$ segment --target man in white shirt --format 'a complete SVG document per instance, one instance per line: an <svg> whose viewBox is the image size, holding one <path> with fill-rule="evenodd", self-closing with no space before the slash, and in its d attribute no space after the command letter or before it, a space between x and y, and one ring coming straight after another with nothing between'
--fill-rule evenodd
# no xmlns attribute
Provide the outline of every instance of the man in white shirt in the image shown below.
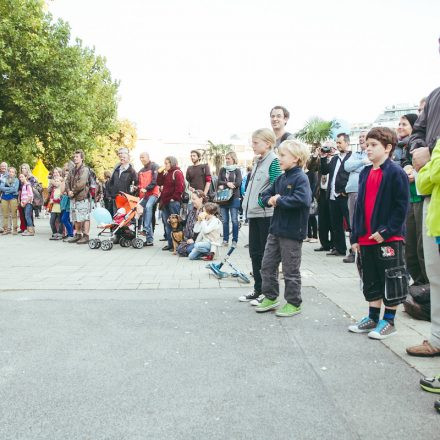
<svg viewBox="0 0 440 440"><path fill-rule="evenodd" d="M321 175L329 175L329 186L327 192L327 196L329 200L329 204L333 243L334 249L326 255L341 256L345 256L347 248L344 227L344 220L348 230L350 229L350 225L348 207L348 199L345 188L350 174L344 168L344 164L351 155L350 146L350 139L347 134L342 133L337 136L336 144L339 153L333 157L328 164L326 154L323 155L321 150Z"/></svg>

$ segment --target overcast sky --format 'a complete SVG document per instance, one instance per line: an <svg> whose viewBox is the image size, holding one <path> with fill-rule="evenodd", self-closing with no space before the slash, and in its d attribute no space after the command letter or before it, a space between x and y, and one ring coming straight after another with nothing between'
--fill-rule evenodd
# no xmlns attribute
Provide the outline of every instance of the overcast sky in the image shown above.
<svg viewBox="0 0 440 440"><path fill-rule="evenodd" d="M339 0L330 1L264 0L52 0L49 4L50 13L71 23L72 37L80 37L86 46L94 46L99 54L104 55L114 78L121 81L119 115L135 122L140 137L176 138L189 135L216 140L237 133L248 133L260 127L269 126L269 109L276 104L285 106L291 111L290 131L300 128L309 117L339 118L353 122L368 122L374 120L386 105L404 102L414 103L440 84L440 56L438 50L438 38L440 34L440 1L436 0Z"/></svg>

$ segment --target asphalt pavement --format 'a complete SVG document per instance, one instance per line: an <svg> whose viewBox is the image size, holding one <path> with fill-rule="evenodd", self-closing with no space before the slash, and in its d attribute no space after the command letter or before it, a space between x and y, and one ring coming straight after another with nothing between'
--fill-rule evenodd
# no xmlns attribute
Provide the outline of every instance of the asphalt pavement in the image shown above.
<svg viewBox="0 0 440 440"><path fill-rule="evenodd" d="M293 318L277 318L273 313L257 314L249 304L237 302L237 298L244 290L239 288L104 290L58 290L55 285L51 290L18 290L1 292L0 301L0 440L120 440L281 439L437 439L440 434L440 415L433 410L434 395L422 391L417 384L421 375L381 343L346 331L351 319L344 311L311 286L303 289L303 313Z"/></svg>

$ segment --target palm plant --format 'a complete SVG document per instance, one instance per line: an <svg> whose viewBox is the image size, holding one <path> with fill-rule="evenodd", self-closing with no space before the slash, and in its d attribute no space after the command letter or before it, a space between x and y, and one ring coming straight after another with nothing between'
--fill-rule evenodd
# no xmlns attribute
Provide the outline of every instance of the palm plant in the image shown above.
<svg viewBox="0 0 440 440"><path fill-rule="evenodd" d="M220 169L224 163L225 154L234 149L232 144L214 144L212 141L208 140L208 148L204 152L204 157L209 160L213 163L216 169L216 173L218 176Z"/></svg>
<svg viewBox="0 0 440 440"><path fill-rule="evenodd" d="M314 117L309 120L303 128L296 133L295 137L296 137L306 143L313 146L313 151L320 147L323 142L327 140L331 137L332 130L339 128L339 123L334 120L328 121L322 119L318 117Z"/></svg>

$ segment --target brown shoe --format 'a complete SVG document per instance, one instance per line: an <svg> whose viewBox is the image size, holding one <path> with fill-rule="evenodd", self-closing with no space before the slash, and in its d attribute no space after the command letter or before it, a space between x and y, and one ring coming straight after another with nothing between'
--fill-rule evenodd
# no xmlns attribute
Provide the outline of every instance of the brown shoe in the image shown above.
<svg viewBox="0 0 440 440"><path fill-rule="evenodd" d="M440 356L440 348L435 348L426 340L425 339L421 345L419 345L407 348L406 351L409 355L419 357L431 357Z"/></svg>
<svg viewBox="0 0 440 440"><path fill-rule="evenodd" d="M74 236L67 239L67 242L70 243L75 243L79 241L81 239L82 235L80 234L75 234Z"/></svg>
<svg viewBox="0 0 440 440"><path fill-rule="evenodd" d="M87 234L83 234L83 235L80 240L77 241L77 244L88 244L89 240L89 236Z"/></svg>

